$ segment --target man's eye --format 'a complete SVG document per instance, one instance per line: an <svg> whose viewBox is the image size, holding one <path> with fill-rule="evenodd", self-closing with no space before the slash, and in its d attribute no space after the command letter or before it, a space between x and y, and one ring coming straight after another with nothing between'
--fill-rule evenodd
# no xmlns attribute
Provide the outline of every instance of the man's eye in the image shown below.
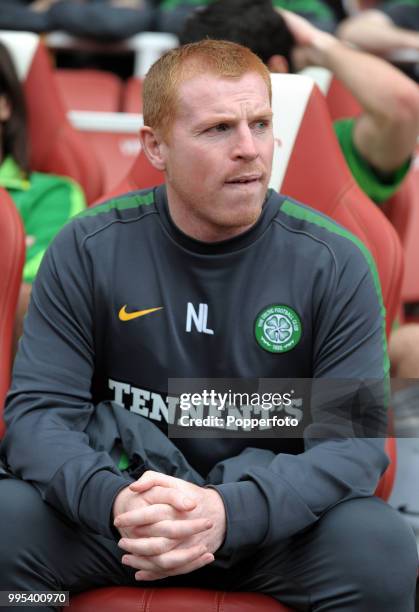
<svg viewBox="0 0 419 612"><path fill-rule="evenodd" d="M220 123L208 129L208 132L226 132L229 128L228 124L224 123Z"/></svg>
<svg viewBox="0 0 419 612"><path fill-rule="evenodd" d="M269 127L269 121L267 120L262 120L258 121L253 124L256 130L263 130Z"/></svg>

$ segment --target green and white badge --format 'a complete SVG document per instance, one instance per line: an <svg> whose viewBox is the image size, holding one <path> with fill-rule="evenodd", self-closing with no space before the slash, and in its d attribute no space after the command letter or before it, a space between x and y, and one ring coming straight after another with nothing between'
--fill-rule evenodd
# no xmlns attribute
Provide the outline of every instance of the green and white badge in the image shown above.
<svg viewBox="0 0 419 612"><path fill-rule="evenodd" d="M257 315L255 323L255 336L258 343L264 350L274 353L283 353L291 350L297 345L301 338L302 332L302 327L300 317L291 307L281 304L277 304L266 307Z"/></svg>

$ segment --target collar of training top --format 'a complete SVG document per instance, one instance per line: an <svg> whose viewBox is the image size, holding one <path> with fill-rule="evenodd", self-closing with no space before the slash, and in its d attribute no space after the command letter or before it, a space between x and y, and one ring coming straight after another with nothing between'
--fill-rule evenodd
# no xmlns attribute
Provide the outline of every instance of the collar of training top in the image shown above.
<svg viewBox="0 0 419 612"><path fill-rule="evenodd" d="M170 215L167 199L167 194L165 185L161 185L155 189L155 203L163 225L166 230L175 241L187 250L200 254L207 255L217 255L231 253L235 252L248 246L261 236L279 209L278 201L275 202L277 194L270 188L267 192L261 214L258 220L251 228L239 235L229 239L217 242L203 242L195 239L187 235L175 225Z"/></svg>

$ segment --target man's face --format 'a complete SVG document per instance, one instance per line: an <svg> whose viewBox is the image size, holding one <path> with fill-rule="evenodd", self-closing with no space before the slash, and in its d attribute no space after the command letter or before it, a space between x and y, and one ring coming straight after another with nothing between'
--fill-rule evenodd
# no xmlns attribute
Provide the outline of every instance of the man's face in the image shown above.
<svg viewBox="0 0 419 612"><path fill-rule="evenodd" d="M174 221L185 233L204 241L222 240L243 232L256 222L260 214L270 177L273 152L272 115L267 87L262 77L253 71L238 79L223 78L210 74L198 75L182 82L178 91L178 107L170 131L161 148L165 165L166 181L170 211Z"/></svg>

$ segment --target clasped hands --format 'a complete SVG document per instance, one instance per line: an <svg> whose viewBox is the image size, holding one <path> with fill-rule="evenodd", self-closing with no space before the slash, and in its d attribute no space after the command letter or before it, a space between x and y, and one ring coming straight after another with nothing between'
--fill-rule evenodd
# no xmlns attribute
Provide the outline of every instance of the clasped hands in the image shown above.
<svg viewBox="0 0 419 612"><path fill-rule="evenodd" d="M151 471L146 471L141 478L118 493L113 506L114 525L119 531L122 537L117 545L127 553L122 558L122 563L137 570L135 574L135 579L149 581L191 572L212 562L216 551L221 545L225 537L226 523L225 508L221 497L216 490L201 487L177 478Z"/></svg>

